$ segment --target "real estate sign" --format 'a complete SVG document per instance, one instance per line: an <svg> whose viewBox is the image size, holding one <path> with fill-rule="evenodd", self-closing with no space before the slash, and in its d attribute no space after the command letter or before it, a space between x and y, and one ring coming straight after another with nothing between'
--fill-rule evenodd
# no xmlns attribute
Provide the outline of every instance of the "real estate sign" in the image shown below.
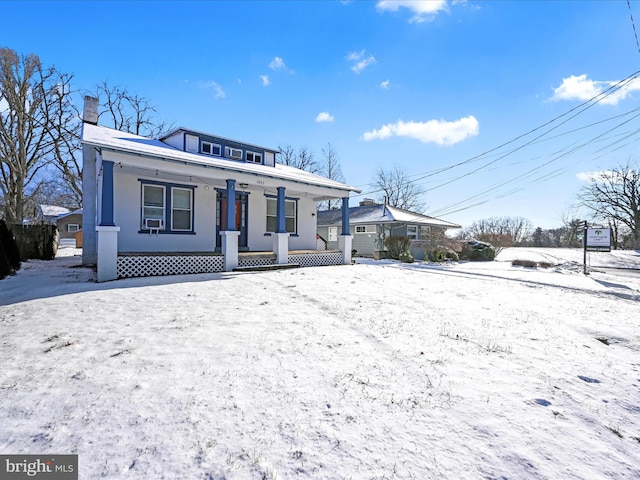
<svg viewBox="0 0 640 480"><path fill-rule="evenodd" d="M611 233L609 228L590 228L586 230L586 240L585 247L586 251L592 251L611 252Z"/></svg>

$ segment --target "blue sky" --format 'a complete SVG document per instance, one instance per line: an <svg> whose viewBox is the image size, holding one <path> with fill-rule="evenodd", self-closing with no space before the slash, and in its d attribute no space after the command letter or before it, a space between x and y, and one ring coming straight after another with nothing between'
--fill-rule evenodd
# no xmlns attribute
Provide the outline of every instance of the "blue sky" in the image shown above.
<svg viewBox="0 0 640 480"><path fill-rule="evenodd" d="M88 89L105 80L149 99L164 120L173 124L270 147L308 147L320 158L322 148L330 142L338 154L346 182L363 189L363 196L374 196L370 183L379 168L401 167L425 189L425 212L463 225L492 216L521 216L544 228L560 226L562 216L570 212L578 191L592 172L609 168L637 155L640 122L633 110L640 107L640 80L633 79L584 111L576 107L639 70L640 56L631 17L640 22L640 1L619 0L593 1L267 1L10 2L0 1L3 16L0 44L23 54L36 53L45 64L74 75L76 89Z"/></svg>

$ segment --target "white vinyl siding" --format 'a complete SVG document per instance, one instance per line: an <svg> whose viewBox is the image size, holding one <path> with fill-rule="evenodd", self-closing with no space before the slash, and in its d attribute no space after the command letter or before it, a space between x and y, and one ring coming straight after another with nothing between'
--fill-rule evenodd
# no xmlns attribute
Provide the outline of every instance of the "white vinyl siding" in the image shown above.
<svg viewBox="0 0 640 480"><path fill-rule="evenodd" d="M194 153L198 153L199 141L199 137L187 134L186 136L185 143L186 141L185 150L188 152Z"/></svg>

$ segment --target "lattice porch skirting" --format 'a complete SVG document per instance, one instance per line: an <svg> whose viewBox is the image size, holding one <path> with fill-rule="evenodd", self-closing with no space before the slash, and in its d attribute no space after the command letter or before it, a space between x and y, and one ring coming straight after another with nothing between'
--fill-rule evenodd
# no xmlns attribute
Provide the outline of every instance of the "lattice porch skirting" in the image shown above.
<svg viewBox="0 0 640 480"><path fill-rule="evenodd" d="M173 275L222 272L224 268L224 259L223 255L199 254L154 254L150 255L138 254L122 254L118 256L117 265L118 278ZM302 267L315 266L338 265L342 264L342 252L334 250L327 251L289 252L288 259L288 264L297 264ZM255 254L239 255L238 266L243 267L273 265L275 261L275 255Z"/></svg>

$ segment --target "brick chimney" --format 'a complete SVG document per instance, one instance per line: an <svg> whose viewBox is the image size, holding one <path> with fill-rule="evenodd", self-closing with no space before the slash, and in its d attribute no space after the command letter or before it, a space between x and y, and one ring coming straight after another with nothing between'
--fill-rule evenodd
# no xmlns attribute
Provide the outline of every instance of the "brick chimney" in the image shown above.
<svg viewBox="0 0 640 480"><path fill-rule="evenodd" d="M88 123L94 125L98 125L98 98L93 97L86 95L84 99L83 122Z"/></svg>

